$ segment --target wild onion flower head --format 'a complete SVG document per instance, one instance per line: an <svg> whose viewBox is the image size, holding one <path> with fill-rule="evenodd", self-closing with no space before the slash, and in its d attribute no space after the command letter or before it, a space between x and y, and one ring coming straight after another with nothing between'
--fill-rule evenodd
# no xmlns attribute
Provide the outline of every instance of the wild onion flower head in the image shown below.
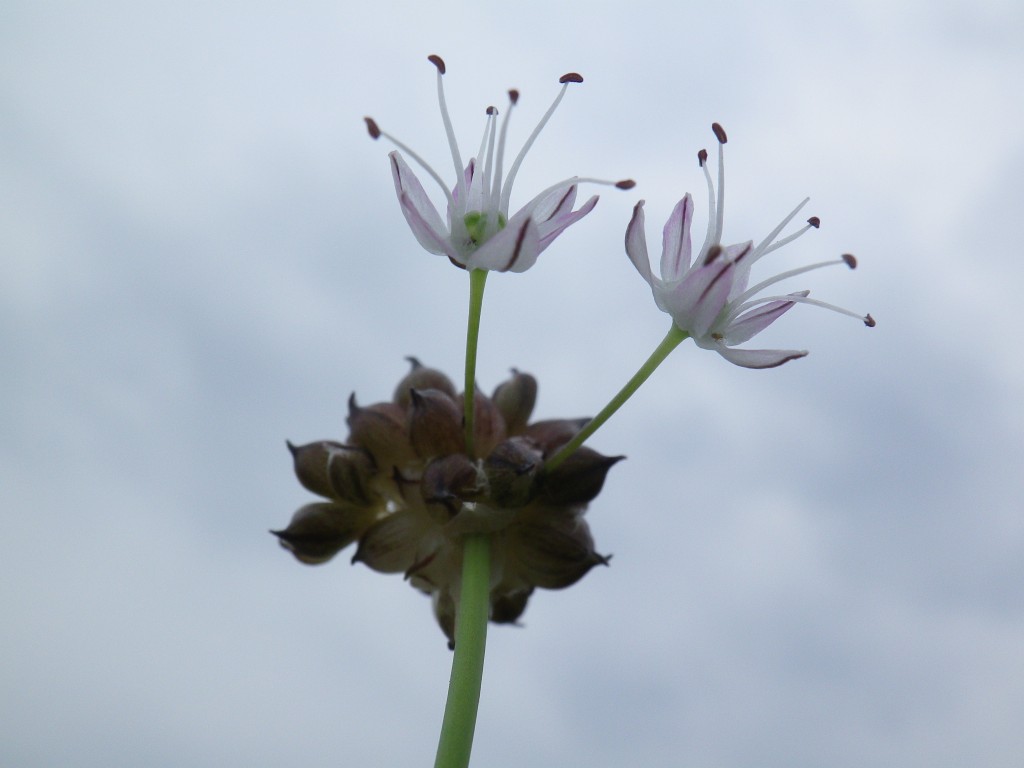
<svg viewBox="0 0 1024 768"><path fill-rule="evenodd" d="M605 184L628 190L635 185L631 180L615 182L573 176L544 189L510 217L509 209L512 186L525 156L561 101L569 84L583 82L580 74L570 73L559 78L562 88L505 174L504 157L509 117L519 98L518 90L509 90L509 109L498 128L498 110L492 106L487 108L484 134L477 154L464 166L446 104L443 82L446 66L440 56L432 55L429 59L437 69L437 87L440 109L456 174L456 185L450 190L438 173L412 149L380 128L372 118L365 118L371 138L385 137L402 150L390 152L392 171L401 209L416 239L430 253L447 255L457 266L472 269L521 272L532 266L539 255L568 227L588 214L598 202L598 196L593 196L577 209L573 211L579 183ZM403 156L402 151L422 167L441 188L447 201L447 216L445 222Z"/></svg>
<svg viewBox="0 0 1024 768"><path fill-rule="evenodd" d="M697 156L706 178L709 200L708 226L705 241L693 259L690 231L694 204L689 193L676 205L663 230L663 247L660 265L660 278L652 275L645 238L643 200L638 202L626 231L625 248L633 264L650 286L657 306L672 317L676 326L693 338L700 347L715 350L731 363L748 368L772 368L806 355L808 351L735 349L735 345L748 341L797 304L808 304L860 319L870 328L876 324L870 314L862 316L840 307L810 298L808 289L782 295L760 295L766 289L784 280L822 267L844 264L853 270L857 261L851 254L785 271L748 287L751 268L758 260L792 242L821 223L817 217L810 217L801 229L780 239L780 235L809 201L807 197L755 246L752 241L726 246L721 245L724 217L724 145L727 139L724 129L716 122L712 127L718 142L718 169L717 190L707 165L707 151L702 149Z"/></svg>

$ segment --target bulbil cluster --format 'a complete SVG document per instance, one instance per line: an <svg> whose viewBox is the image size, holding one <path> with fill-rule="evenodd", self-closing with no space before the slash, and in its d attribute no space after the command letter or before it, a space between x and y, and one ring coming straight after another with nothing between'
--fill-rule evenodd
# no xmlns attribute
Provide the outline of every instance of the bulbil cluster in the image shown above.
<svg viewBox="0 0 1024 768"><path fill-rule="evenodd" d="M354 542L357 546L352 559L382 573L401 573L416 588L432 597L435 616L453 648L464 535L488 534L491 548L490 619L498 624L517 621L535 588L560 589L576 583L595 565L608 563L608 557L597 553L584 514L588 503L599 494L609 469L623 457L607 457L583 446L549 472L544 462L579 431L587 419L561 419L530 422L538 387L533 376L516 371L488 397L474 393L472 454L466 447L464 398L445 374L411 359L412 369L399 383L391 401L359 407L353 394L349 401L349 435L345 443L323 440L299 446L288 444L300 484L327 500L301 506L285 529L272 532L304 564L323 564Z"/></svg>

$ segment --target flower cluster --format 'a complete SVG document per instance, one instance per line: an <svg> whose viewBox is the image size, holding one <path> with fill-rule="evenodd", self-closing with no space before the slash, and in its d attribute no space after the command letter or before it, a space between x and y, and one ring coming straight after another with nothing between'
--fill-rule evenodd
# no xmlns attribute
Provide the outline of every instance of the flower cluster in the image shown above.
<svg viewBox="0 0 1024 768"><path fill-rule="evenodd" d="M463 426L463 399L447 376L412 359L412 369L399 383L391 401L360 407L353 396L349 402L349 436L345 442L319 441L291 448L296 476L306 488L327 500L301 506L285 529L272 532L304 564L324 563L352 543L357 544L353 559L381 573L401 573L416 588L431 596L436 619L453 645L463 539L468 534L489 533L491 550L490 620L499 623L516 622L535 588L559 589L575 584L595 565L608 563L608 557L597 553L584 514L588 503L599 494L609 469L623 457L607 457L583 447L556 468L546 472L544 462L579 430L585 420L567 419L530 422L538 388L534 377L517 371L488 398L478 391L474 396L474 444L481 459L466 453Z"/></svg>

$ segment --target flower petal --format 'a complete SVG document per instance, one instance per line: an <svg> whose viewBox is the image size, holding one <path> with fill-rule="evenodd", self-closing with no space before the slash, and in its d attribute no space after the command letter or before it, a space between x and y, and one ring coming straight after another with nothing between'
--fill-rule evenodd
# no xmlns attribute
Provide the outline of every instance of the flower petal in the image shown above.
<svg viewBox="0 0 1024 768"><path fill-rule="evenodd" d="M590 213L595 208L600 196L593 196L577 210L570 213L560 214L549 219L538 226L540 238L539 247L540 251L545 250L564 230Z"/></svg>
<svg viewBox="0 0 1024 768"><path fill-rule="evenodd" d="M696 338L705 336L725 305L729 294L736 265L720 259L710 264L691 268L684 279L664 292L662 299L665 305L664 309L670 314L678 327Z"/></svg>
<svg viewBox="0 0 1024 768"><path fill-rule="evenodd" d="M643 208L645 201L641 200L635 205L633 214L627 228L625 238L625 248L628 256L637 270L649 285L653 286L645 233L645 218Z"/></svg>
<svg viewBox="0 0 1024 768"><path fill-rule="evenodd" d="M693 199L688 192L677 204L665 225L663 231L663 248L660 267L661 279L667 282L681 279L690 266L691 254L690 228L693 211Z"/></svg>
<svg viewBox="0 0 1024 768"><path fill-rule="evenodd" d="M416 239L429 253L453 255L448 231L435 207L428 197L415 175L398 152L392 152L389 156L392 162L392 171L396 189L402 211Z"/></svg>
<svg viewBox="0 0 1024 768"><path fill-rule="evenodd" d="M532 218L526 216L524 220L513 223L511 220L507 226L485 242L467 259L466 266L470 268L498 271L522 272L532 266L536 261L540 251L538 229Z"/></svg>
<svg viewBox="0 0 1024 768"><path fill-rule="evenodd" d="M808 354L807 350L760 350L732 349L720 343L714 346L715 350L731 363L742 367L754 369L763 369L777 367L789 361L800 358Z"/></svg>
<svg viewBox="0 0 1024 768"><path fill-rule="evenodd" d="M766 328L787 311L794 306L794 301L779 301L770 302L752 309L742 314L725 330L724 338L725 344L732 345L744 343Z"/></svg>
<svg viewBox="0 0 1024 768"><path fill-rule="evenodd" d="M403 194L399 200L402 211L412 232L422 247L430 253L447 255L455 261L462 264L464 260L446 233L435 230L423 219L409 197Z"/></svg>

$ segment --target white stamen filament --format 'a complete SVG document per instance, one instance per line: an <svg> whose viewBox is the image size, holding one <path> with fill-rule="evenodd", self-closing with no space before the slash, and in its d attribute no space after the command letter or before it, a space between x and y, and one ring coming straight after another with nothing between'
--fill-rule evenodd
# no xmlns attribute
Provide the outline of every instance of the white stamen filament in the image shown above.
<svg viewBox="0 0 1024 768"><path fill-rule="evenodd" d="M464 176L465 171L446 104L443 83L443 76L439 68L437 74L437 87L440 110L449 144L457 180L457 198L465 203L467 193ZM441 181L442 186L445 190L450 203L452 196ZM452 209L455 210L455 206L452 202ZM456 223L452 222L453 228ZM436 178L440 178L433 174Z"/></svg>
<svg viewBox="0 0 1024 768"><path fill-rule="evenodd" d="M865 322L865 316L859 315L852 311L829 303L797 294L789 294L787 295L762 297L745 305L746 308L775 301L781 301L808 304L839 313Z"/></svg>
<svg viewBox="0 0 1024 768"><path fill-rule="evenodd" d="M400 150L404 152L417 163L430 175L443 191L446 197L449 206L454 210L455 206L455 202L452 194L444 181L436 171L417 153L408 146L387 132L381 131L380 136L388 140Z"/></svg>
<svg viewBox="0 0 1024 768"><path fill-rule="evenodd" d="M778 244L772 245L775 239L788 224L803 208L810 201L808 196L792 210L756 247L754 260L751 263L757 260L767 253L779 247L783 244L796 238L788 238Z"/></svg>
<svg viewBox="0 0 1024 768"><path fill-rule="evenodd" d="M762 302L762 298L753 302L743 303L767 287L774 284L795 276L824 267L847 263L842 259L837 259L804 266L786 271L767 279L747 290L730 303L734 308L728 313L727 318L729 322L736 318L740 313L750 306Z"/></svg>
<svg viewBox="0 0 1024 768"><path fill-rule="evenodd" d="M510 97L508 111L503 119L498 141L495 173L492 180L491 198L498 207L499 212L507 217L507 206L504 210L500 207L504 152L506 143L507 131L511 113L516 102Z"/></svg>
<svg viewBox="0 0 1024 768"><path fill-rule="evenodd" d="M570 83L563 83L562 87L553 102L531 134L517 156L511 167L507 177L502 187L499 205L499 210L503 215L507 215L512 186L522 161L541 131L549 120L562 99Z"/></svg>

